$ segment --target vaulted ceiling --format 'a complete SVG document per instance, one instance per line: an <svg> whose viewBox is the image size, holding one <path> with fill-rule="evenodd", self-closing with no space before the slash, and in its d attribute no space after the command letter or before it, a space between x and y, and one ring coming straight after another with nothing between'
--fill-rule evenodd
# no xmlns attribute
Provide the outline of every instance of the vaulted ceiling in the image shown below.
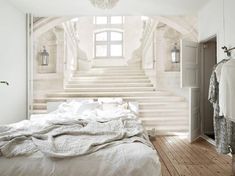
<svg viewBox="0 0 235 176"><path fill-rule="evenodd" d="M116 7L110 10L104 10L98 9L92 6L89 0L8 0L17 8L18 8L24 12L28 12L32 13L36 16L73 16L96 15L150 15L148 16L155 15L153 16L160 15L194 15L210 0L120 0Z"/></svg>

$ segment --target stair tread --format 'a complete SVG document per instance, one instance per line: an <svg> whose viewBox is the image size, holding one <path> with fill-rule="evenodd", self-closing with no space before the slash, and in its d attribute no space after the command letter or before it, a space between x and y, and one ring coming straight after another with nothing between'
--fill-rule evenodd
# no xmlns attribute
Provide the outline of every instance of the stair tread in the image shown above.
<svg viewBox="0 0 235 176"><path fill-rule="evenodd" d="M139 110L140 114L142 112L183 112L181 111L186 112L188 112L188 109L184 108L172 109L168 108L170 109L149 109L151 110L147 109L141 109Z"/></svg>
<svg viewBox="0 0 235 176"><path fill-rule="evenodd" d="M72 89L76 90L80 90L79 89L83 90L84 88L84 90L91 89L97 90L98 89L102 89L100 90L104 89L108 89L112 90L119 89L135 89L133 88L140 89L155 89L152 87L95 87L95 84L94 87L85 88L81 87L77 88L66 88L69 89L74 90Z"/></svg>

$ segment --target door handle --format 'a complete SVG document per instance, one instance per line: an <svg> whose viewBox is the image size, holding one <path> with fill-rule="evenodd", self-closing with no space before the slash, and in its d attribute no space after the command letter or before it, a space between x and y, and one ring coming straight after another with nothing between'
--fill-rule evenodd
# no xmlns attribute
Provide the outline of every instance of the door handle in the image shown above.
<svg viewBox="0 0 235 176"><path fill-rule="evenodd" d="M0 84L7 84L5 85L9 86L9 83L6 81L0 81Z"/></svg>

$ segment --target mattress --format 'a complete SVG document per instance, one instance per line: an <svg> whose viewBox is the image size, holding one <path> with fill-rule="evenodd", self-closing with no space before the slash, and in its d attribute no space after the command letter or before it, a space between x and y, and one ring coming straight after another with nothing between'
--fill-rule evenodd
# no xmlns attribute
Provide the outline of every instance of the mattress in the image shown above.
<svg viewBox="0 0 235 176"><path fill-rule="evenodd" d="M123 144L103 149L91 154L78 157L69 158L61 159L53 159L45 157L39 152L34 154L30 156L19 157L15 157L10 159L0 157L0 170L1 176L161 176L161 167L158 156L155 150L141 143L132 143L130 144Z"/></svg>

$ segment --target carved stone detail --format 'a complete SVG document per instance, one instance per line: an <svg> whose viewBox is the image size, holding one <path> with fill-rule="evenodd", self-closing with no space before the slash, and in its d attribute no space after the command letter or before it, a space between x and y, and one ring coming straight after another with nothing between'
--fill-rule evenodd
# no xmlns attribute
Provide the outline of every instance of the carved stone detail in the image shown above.
<svg viewBox="0 0 235 176"><path fill-rule="evenodd" d="M90 0L92 4L96 7L103 9L110 9L114 7L117 3L119 0Z"/></svg>

